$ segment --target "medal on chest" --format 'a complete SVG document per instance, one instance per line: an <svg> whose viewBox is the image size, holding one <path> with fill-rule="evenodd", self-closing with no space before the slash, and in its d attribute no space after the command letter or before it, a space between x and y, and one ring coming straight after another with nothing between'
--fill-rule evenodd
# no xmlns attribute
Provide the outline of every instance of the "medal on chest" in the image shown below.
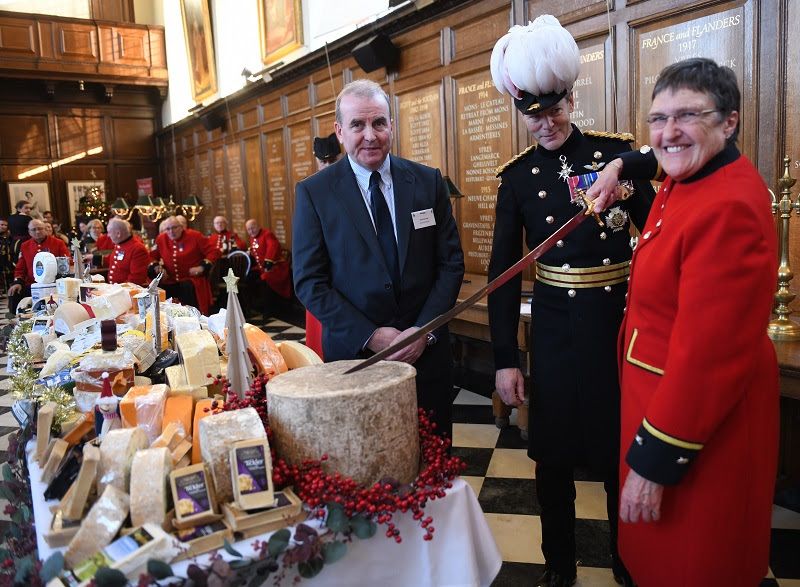
<svg viewBox="0 0 800 587"><path fill-rule="evenodd" d="M115 255L115 259L118 261L120 261L124 259L124 252L120 250L121 251L117 251Z"/></svg>

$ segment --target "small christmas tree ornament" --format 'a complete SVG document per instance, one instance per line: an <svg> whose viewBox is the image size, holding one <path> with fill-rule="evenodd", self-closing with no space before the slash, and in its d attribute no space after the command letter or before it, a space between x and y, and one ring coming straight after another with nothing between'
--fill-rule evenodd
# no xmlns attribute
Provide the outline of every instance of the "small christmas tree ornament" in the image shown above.
<svg viewBox="0 0 800 587"><path fill-rule="evenodd" d="M228 273L223 279L226 284L228 294L226 320L226 349L229 355L226 374L231 389L240 399L244 399L246 391L250 388L252 381L252 364L249 357L247 343L244 331L245 319L238 298L238 279L230 267Z"/></svg>

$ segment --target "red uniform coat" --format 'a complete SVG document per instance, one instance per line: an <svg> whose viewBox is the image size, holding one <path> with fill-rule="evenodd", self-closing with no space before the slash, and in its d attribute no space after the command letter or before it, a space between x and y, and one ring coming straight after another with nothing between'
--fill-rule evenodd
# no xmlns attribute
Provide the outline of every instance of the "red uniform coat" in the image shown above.
<svg viewBox="0 0 800 587"><path fill-rule="evenodd" d="M777 269L776 236L768 192L756 169L731 146L714 158L692 181L679 183L669 178L660 189L633 258L627 313L621 328L619 354L622 397L621 432L621 481L626 479L630 466L647 479L665 485L659 522L619 523L619 552L636 583L644 587L757 586L767 572L772 504L778 448L778 371L774 348L766 333L773 297Z"/></svg>
<svg viewBox="0 0 800 587"><path fill-rule="evenodd" d="M96 250L101 251L112 250L115 246L112 239L105 233L101 234L95 242Z"/></svg>
<svg viewBox="0 0 800 587"><path fill-rule="evenodd" d="M24 285L30 285L34 282L33 263L35 255L39 252L49 252L58 257L69 257L70 254L64 242L59 238L52 236L47 236L41 243L37 243L33 238L29 239L21 244L19 257L16 264L14 275L15 279L21 280Z"/></svg>
<svg viewBox="0 0 800 587"><path fill-rule="evenodd" d="M168 280L164 283L174 283L182 281L191 281L194 287L199 309L202 314L207 315L213 300L210 284L206 275L190 276L190 268L203 265L204 261L213 262L219 258L219 252L210 241L198 231L186 229L179 240L172 240L167 233L160 234L156 240L156 247L150 254L152 260L161 261L167 274Z"/></svg>
<svg viewBox="0 0 800 587"><path fill-rule="evenodd" d="M147 269L149 262L149 254L142 242L133 236L126 240L119 244L114 245L112 251L106 259L109 267L108 278L108 283L123 283L128 282L146 286L149 281L147 277Z"/></svg>
<svg viewBox="0 0 800 587"><path fill-rule="evenodd" d="M290 265L283 257L280 243L275 235L267 229L261 229L257 235L250 240L249 251L254 263L254 269L260 272L261 279L265 281L276 293L287 299L291 297Z"/></svg>
<svg viewBox="0 0 800 587"><path fill-rule="evenodd" d="M237 249L243 251L247 250L247 246L241 238L234 232L227 230L220 232L215 232L209 237L214 246L219 250L222 256L225 256L232 251Z"/></svg>

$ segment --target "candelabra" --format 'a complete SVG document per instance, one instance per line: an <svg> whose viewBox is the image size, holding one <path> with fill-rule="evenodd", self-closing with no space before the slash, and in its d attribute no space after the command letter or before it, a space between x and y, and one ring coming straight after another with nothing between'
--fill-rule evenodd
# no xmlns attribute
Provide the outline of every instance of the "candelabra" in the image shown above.
<svg viewBox="0 0 800 587"><path fill-rule="evenodd" d="M784 164L784 172L778 183L780 190L780 201L772 192L772 208L773 214L779 214L778 229L779 254L780 262L778 273L778 287L774 297L776 303L774 311L777 317L768 324L768 334L772 340L787 341L800 340L800 325L789 318L791 311L789 307L790 302L796 297L789 289L789 284L793 277L789 256L789 237L790 221L792 210L800 216L800 197L792 203L790 189L797 181L789 174L790 158L786 155L783 160Z"/></svg>

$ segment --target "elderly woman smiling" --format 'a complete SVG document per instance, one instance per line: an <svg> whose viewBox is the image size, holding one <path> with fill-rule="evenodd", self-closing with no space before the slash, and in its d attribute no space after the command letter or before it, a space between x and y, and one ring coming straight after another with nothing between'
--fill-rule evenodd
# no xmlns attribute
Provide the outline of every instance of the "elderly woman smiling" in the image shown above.
<svg viewBox="0 0 800 587"><path fill-rule="evenodd" d="M621 328L619 354L621 393L621 483L619 551L634 580L641 586L758 585L767 572L771 514L778 445L778 371L773 345L766 335L777 271L777 242L767 189L756 169L735 147L739 123L740 95L734 72L707 59L691 59L664 68L656 84L648 119L652 152L627 154L611 162L589 194L601 210L614 200L617 178L642 177L643 173L666 174L633 257L627 313Z"/></svg>

